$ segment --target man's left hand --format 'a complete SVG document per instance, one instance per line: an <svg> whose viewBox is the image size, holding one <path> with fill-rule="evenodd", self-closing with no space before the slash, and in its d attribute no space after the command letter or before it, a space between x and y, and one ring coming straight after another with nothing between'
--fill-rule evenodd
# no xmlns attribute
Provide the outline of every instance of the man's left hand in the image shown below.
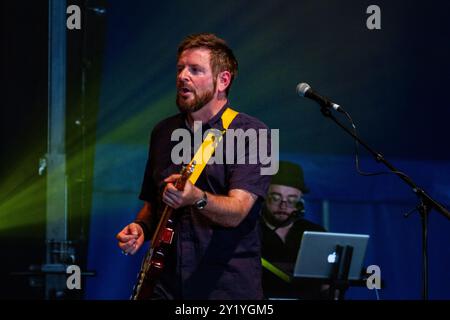
<svg viewBox="0 0 450 320"><path fill-rule="evenodd" d="M188 180L186 183L183 191L179 191L175 186L176 181L182 176L179 174L172 174L164 180L167 184L164 190L162 198L163 202L175 209L181 208L181 207L193 205L197 201L203 197L203 193L200 189L196 187Z"/></svg>

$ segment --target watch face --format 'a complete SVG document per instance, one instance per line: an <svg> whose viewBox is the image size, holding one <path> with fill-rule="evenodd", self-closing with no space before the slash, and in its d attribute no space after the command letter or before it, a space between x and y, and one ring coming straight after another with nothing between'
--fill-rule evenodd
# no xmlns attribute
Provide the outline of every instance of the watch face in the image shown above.
<svg viewBox="0 0 450 320"><path fill-rule="evenodd" d="M199 209L203 209L206 206L207 202L206 200L202 199L200 200L196 203L196 207Z"/></svg>

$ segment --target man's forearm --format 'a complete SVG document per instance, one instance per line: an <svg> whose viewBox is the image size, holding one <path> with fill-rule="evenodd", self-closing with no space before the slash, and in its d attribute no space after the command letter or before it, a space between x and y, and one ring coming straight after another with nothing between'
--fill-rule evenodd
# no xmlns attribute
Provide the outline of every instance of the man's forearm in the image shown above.
<svg viewBox="0 0 450 320"><path fill-rule="evenodd" d="M249 194L249 201L245 201L231 196L225 196L215 195L207 193L208 202L204 209L198 211L202 214L209 218L214 223L224 227L234 227L238 226L247 215L257 197Z"/></svg>
<svg viewBox="0 0 450 320"><path fill-rule="evenodd" d="M230 189L227 195L215 195L207 192L207 205L201 209L196 210L210 219L214 223L224 227L237 227L247 215L257 199L257 195L242 189ZM172 175L164 180L168 183L163 193L163 201L168 205L176 209L187 206L195 206L196 203L203 198L203 191L188 181L183 191L176 189L173 184L179 177L179 175Z"/></svg>
<svg viewBox="0 0 450 320"><path fill-rule="evenodd" d="M145 201L144 204L144 205L139 212L136 218L136 220L144 221L148 223L150 222L151 216L151 206L149 202Z"/></svg>
<svg viewBox="0 0 450 320"><path fill-rule="evenodd" d="M150 238L151 234L151 206L149 202L145 201L144 205L137 215L135 221L137 223L143 228L144 233L147 240Z"/></svg>

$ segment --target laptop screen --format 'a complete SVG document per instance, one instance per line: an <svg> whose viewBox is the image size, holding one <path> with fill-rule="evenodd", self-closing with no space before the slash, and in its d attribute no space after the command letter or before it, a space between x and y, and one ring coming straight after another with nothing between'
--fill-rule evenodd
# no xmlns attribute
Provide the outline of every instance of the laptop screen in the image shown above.
<svg viewBox="0 0 450 320"><path fill-rule="evenodd" d="M353 247L353 251L348 280L359 280L361 277L361 273L364 261L369 235L321 232L304 231L302 240L294 269L294 277L312 278L325 279L330 278L333 266L337 259L336 246L339 245L344 247L348 245Z"/></svg>

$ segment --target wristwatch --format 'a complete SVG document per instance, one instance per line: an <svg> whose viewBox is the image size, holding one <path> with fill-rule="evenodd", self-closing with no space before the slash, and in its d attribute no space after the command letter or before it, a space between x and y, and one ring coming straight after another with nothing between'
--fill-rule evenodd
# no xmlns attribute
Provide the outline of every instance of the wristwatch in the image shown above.
<svg viewBox="0 0 450 320"><path fill-rule="evenodd" d="M206 192L203 191L203 197L195 202L194 205L197 209L201 210L204 209L207 204L208 201Z"/></svg>

